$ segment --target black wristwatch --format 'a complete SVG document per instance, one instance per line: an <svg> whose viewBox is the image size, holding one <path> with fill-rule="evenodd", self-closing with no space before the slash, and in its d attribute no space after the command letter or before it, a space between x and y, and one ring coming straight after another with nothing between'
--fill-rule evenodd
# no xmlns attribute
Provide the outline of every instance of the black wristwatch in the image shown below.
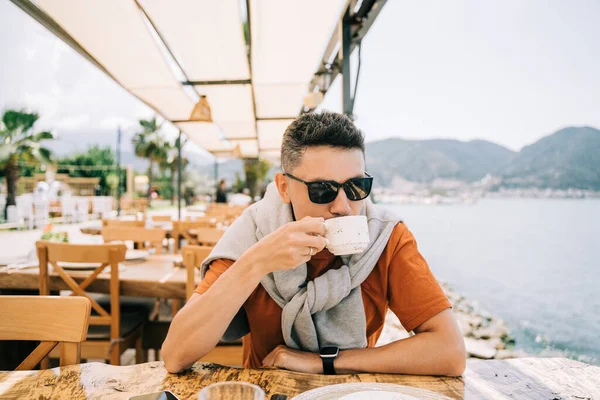
<svg viewBox="0 0 600 400"><path fill-rule="evenodd" d="M323 370L325 375L335 375L336 373L334 366L334 361L339 354L339 348L336 346L325 346L320 349L320 356L322 360L323 366Z"/></svg>

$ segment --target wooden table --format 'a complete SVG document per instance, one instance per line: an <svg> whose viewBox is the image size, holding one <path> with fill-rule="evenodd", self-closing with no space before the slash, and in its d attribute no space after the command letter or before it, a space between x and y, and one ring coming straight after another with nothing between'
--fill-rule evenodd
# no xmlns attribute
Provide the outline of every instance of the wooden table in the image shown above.
<svg viewBox="0 0 600 400"><path fill-rule="evenodd" d="M138 263L124 263L119 275L120 279L121 295L131 296L186 299L186 274L183 268L173 268L173 261L182 257L170 254L171 255L150 255L146 261ZM39 268L31 268L20 270L14 269L10 270L5 267L0 269L0 289L39 289ZM110 283L110 274L105 271L90 285L86 291L102 293L109 293ZM50 278L50 290L69 290L69 288L56 273L52 272ZM69 271L71 275L79 284L89 275L91 271Z"/></svg>
<svg viewBox="0 0 600 400"><path fill-rule="evenodd" d="M102 228L103 227L94 225L89 225L91 226L81 227L80 229L81 233L89 235L101 235ZM164 230L165 230L166 238L171 238L172 236L172 223L171 226L155 226Z"/></svg>
<svg viewBox="0 0 600 400"><path fill-rule="evenodd" d="M42 371L0 372L0 398L5 399L126 399L132 395L169 390L182 399L196 399L197 393L204 387L212 383L226 381L247 381L261 386L269 399L271 395L278 393L291 397L314 388L332 384L355 382L382 382L400 384L428 390L456 399L600 399L600 368L567 359L546 359L527 358L523 359L480 361L470 362L467 370L462 378L372 374L362 374L331 376L304 374L275 369L255 370L223 367L212 364L195 364L192 370L179 375L167 373L162 363L158 362L119 367L96 363L84 364Z"/></svg>

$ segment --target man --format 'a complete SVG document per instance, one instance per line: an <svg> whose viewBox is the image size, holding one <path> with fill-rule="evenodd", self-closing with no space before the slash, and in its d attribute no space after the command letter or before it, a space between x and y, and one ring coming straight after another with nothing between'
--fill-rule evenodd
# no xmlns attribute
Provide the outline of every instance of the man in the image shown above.
<svg viewBox="0 0 600 400"><path fill-rule="evenodd" d="M226 182L223 178L219 183L216 193L215 203L227 203Z"/></svg>
<svg viewBox="0 0 600 400"><path fill-rule="evenodd" d="M365 171L364 136L348 118L340 114L325 112L302 115L288 127L283 137L281 157L283 173L277 174L264 199L250 207L229 229L203 265L203 280L185 306L174 318L162 352L167 370L175 373L186 368L213 349L222 337L231 338L244 336L244 367L274 366L307 373L343 373L364 372L459 376L465 369L465 351L462 336L451 311L451 306L417 249L415 239L407 227L388 211L372 204L368 199L371 179ZM367 215L371 240L370 248L362 255L335 257L326 248L324 219L360 214ZM382 329L388 307L398 316L403 326L416 335L378 348L374 347Z"/></svg>

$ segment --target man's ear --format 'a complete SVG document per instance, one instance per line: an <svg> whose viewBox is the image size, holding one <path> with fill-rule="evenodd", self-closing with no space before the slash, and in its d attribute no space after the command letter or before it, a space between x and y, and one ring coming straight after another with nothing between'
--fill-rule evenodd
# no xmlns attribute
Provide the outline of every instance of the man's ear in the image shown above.
<svg viewBox="0 0 600 400"><path fill-rule="evenodd" d="M289 190L289 186L286 178L282 173L278 172L275 176L275 182L281 198L284 203L286 204L290 204L291 200L288 192Z"/></svg>

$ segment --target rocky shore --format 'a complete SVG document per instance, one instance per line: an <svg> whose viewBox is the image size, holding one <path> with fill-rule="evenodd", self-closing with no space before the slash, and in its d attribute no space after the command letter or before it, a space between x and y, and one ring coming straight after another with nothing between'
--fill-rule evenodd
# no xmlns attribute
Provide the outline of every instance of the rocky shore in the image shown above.
<svg viewBox="0 0 600 400"><path fill-rule="evenodd" d="M458 293L447 284L440 281L442 287L453 306L453 311L457 319L458 324L463 334L467 351L469 357L483 359L503 359L523 357L528 356L525 352L514 349L515 342L505 322L501 319L493 316L487 312L480 310L476 304ZM411 335L404 329L395 315L390 310L386 317L384 329L377 345L383 345L393 341L405 338Z"/></svg>

